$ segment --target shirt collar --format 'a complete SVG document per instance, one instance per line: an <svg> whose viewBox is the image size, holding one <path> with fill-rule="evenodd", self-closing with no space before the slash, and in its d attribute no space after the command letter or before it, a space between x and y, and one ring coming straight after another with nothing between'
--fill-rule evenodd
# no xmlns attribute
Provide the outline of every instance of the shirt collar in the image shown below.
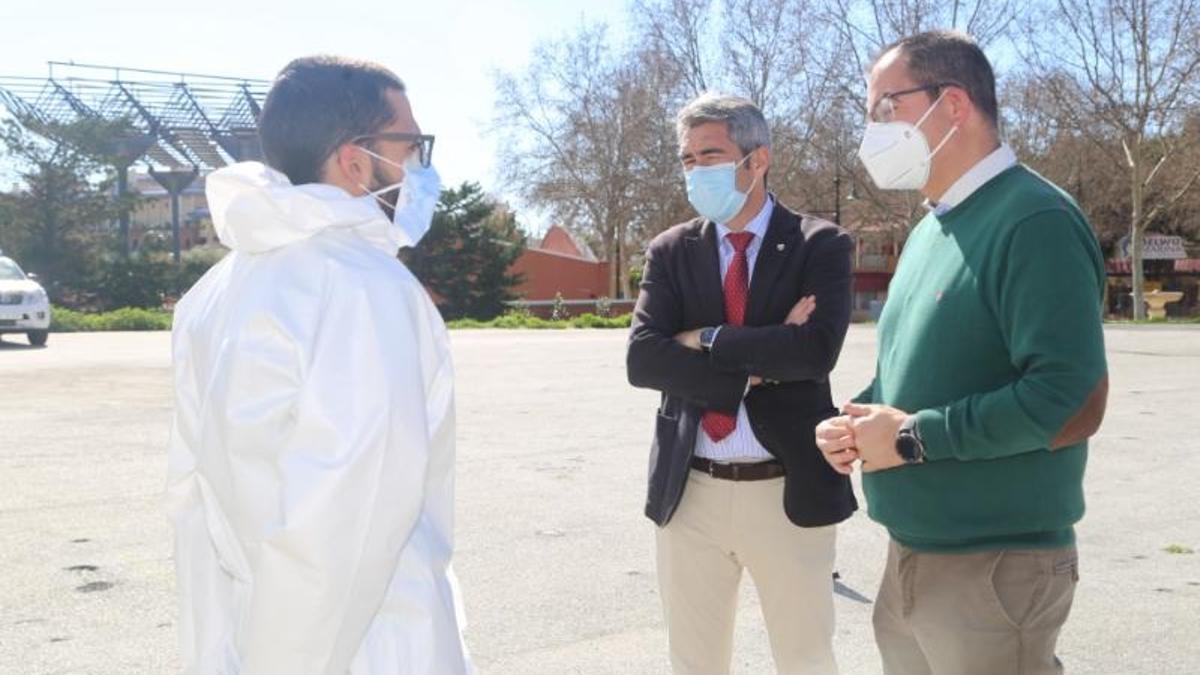
<svg viewBox="0 0 1200 675"><path fill-rule="evenodd" d="M760 244L766 232L773 210L774 199L769 192L763 206L753 219L749 222L743 231L752 233L756 235L749 245L753 247ZM728 244L726 237L732 231L723 224L716 224L719 246Z"/></svg>
<svg viewBox="0 0 1200 675"><path fill-rule="evenodd" d="M985 184L1017 163L1017 159L1011 147L1006 144L1002 145L967 171L945 192L936 204L926 199L925 206L937 216L941 216L960 204Z"/></svg>

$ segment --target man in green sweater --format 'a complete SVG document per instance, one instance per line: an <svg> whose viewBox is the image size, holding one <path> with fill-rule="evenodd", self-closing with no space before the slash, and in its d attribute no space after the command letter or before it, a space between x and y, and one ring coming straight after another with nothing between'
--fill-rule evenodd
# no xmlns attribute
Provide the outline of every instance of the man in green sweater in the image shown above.
<svg viewBox="0 0 1200 675"><path fill-rule="evenodd" d="M909 236L880 321L877 368L873 382L837 416L817 426L817 444L835 470L848 474L860 460L870 517L889 528L889 557L873 616L885 674L973 675L1062 673L1054 645L1069 612L1078 576L1074 526L1084 512L1082 483L1089 439L1102 422L1108 388L1101 311L1104 276L1101 252L1090 226L1071 197L1021 163L999 139L993 70L975 41L962 33L934 32L908 37L885 49L869 73L869 120L859 154L873 180L883 189L916 189L926 197L928 212Z"/></svg>

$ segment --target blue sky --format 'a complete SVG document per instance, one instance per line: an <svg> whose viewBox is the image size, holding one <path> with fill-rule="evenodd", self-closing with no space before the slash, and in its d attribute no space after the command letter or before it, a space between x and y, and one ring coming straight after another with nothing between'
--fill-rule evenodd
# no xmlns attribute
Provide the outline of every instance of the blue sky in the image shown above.
<svg viewBox="0 0 1200 675"><path fill-rule="evenodd" d="M435 161L447 185L474 179L501 196L510 197L495 180L495 146L486 132L494 102L492 70L523 68L536 42L561 37L584 22L605 21L619 37L626 23L627 0L390 0L344 0L337 2L306 0L213 0L181 3L141 0L0 0L0 24L5 30L0 45L0 75L45 76L47 61L53 60L270 79L290 58L317 53L332 53L374 60L390 67L406 81L419 123L437 136Z"/></svg>

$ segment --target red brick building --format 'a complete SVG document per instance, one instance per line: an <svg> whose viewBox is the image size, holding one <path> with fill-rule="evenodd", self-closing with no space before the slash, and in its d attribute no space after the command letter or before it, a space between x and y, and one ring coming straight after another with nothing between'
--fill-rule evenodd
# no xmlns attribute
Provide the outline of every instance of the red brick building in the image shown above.
<svg viewBox="0 0 1200 675"><path fill-rule="evenodd" d="M571 315L595 311L595 301L608 295L608 278L611 271L610 263L598 260L574 239L565 228L555 225L551 226L539 244L529 247L513 265L511 271L523 275L523 282L513 291L532 312L548 317L557 293L561 294ZM857 319L874 318L885 300L900 248L898 227L863 227L854 233L856 238L853 309ZM612 301L612 314L622 314L633 310L634 299Z"/></svg>
<svg viewBox="0 0 1200 675"><path fill-rule="evenodd" d="M555 225L550 227L540 242L527 248L509 270L521 274L524 280L513 291L533 313L548 316L556 296L560 293L572 315L595 311L596 300L608 296L608 281L611 270L610 262L597 260L593 254L575 240L565 228ZM612 312L625 313L631 308L614 301Z"/></svg>

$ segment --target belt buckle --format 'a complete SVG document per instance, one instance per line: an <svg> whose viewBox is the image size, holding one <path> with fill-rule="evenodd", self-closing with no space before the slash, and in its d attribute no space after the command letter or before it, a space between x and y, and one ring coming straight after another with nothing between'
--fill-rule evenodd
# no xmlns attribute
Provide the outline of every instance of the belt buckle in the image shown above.
<svg viewBox="0 0 1200 675"><path fill-rule="evenodd" d="M708 473L710 477L715 479L715 467L716 463L710 459L708 462Z"/></svg>
<svg viewBox="0 0 1200 675"><path fill-rule="evenodd" d="M731 476L731 480L736 481L734 482L740 481L740 470L741 466L736 463L730 463L729 466Z"/></svg>

